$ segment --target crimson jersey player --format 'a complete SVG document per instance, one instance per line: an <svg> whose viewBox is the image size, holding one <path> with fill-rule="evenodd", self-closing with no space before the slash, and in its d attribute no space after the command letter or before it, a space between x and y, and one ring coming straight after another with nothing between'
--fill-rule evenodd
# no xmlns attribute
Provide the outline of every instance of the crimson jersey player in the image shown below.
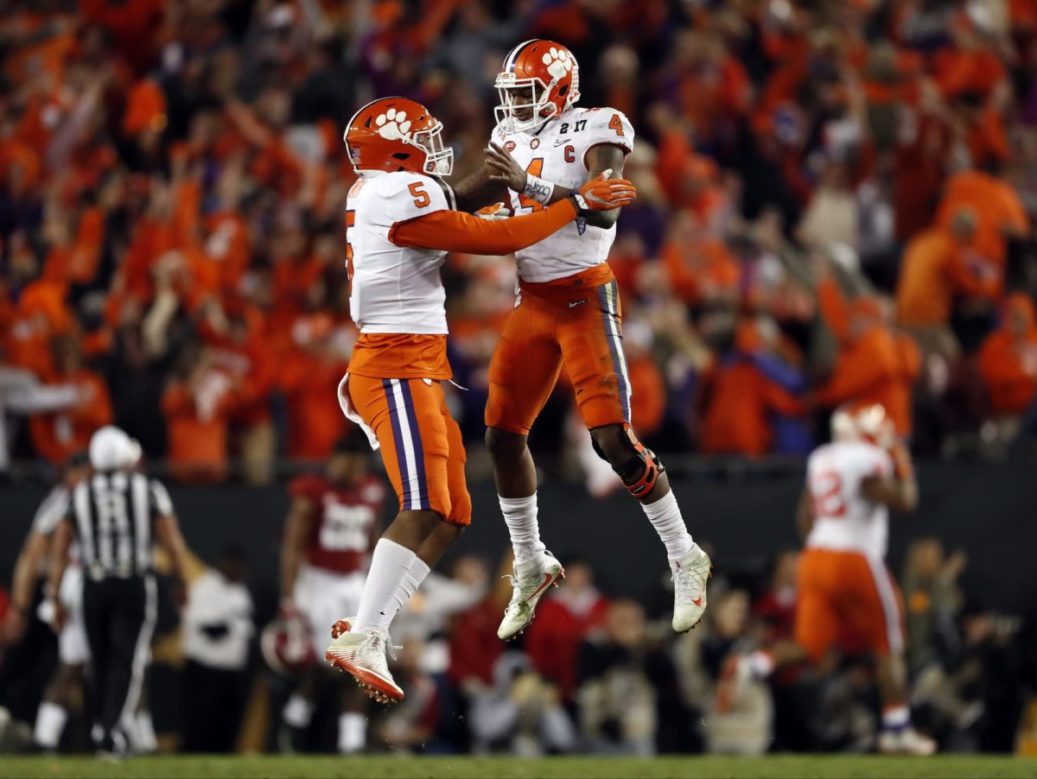
<svg viewBox="0 0 1037 779"><path fill-rule="evenodd" d="M355 429L337 444L323 474L299 477L290 486L292 502L286 523L281 555L281 599L283 616L304 622L311 637L321 636L341 615L355 615L363 588L371 550L378 536L387 492L382 480L369 472L371 449L361 430ZM365 747L367 721L363 711L363 699L350 687L344 694L339 726L338 743L340 752L354 752ZM299 689L289 700L283 713L286 724L294 730L308 729L313 709L312 701L319 668L313 665L303 676Z"/></svg>

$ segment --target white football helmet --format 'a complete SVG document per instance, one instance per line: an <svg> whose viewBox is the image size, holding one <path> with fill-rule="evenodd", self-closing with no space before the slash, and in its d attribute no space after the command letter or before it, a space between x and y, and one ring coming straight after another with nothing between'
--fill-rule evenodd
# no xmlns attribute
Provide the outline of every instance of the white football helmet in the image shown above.
<svg viewBox="0 0 1037 779"><path fill-rule="evenodd" d="M889 449L896 443L896 435L894 425L883 406L876 403L841 405L833 414L831 420L832 440L838 442L865 442Z"/></svg>

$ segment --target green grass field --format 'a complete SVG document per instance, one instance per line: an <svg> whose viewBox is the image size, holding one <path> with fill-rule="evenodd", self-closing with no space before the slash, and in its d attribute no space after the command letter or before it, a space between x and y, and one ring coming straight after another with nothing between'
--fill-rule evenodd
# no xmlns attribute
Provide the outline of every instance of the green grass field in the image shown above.
<svg viewBox="0 0 1037 779"><path fill-rule="evenodd" d="M0 757L0 778L55 779L70 777L89 779L94 777L222 779L233 777L275 779L413 777L423 779L467 779L471 777L500 777L504 779L523 779L527 777L609 779L624 777L643 779L727 777L734 779L767 779L781 777L900 777L904 779L958 777L994 777L1008 779L1037 776L1037 760L946 755L927 759L888 758L868 756L780 756L757 758L708 757L636 759L624 758L560 758L538 759L501 758L285 757L259 756L223 757L184 757L174 756L139 758L116 764L85 758L28 757Z"/></svg>

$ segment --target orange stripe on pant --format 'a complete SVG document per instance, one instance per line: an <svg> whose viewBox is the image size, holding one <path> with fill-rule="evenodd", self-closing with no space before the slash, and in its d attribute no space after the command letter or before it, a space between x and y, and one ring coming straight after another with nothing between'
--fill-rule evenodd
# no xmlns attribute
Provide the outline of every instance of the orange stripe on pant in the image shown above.
<svg viewBox="0 0 1037 779"><path fill-rule="evenodd" d="M465 479L466 454L458 425L450 414L440 382L423 379L391 379L351 375L346 386L352 406L377 437L388 476L396 492L401 510L431 510L441 515L446 521L463 526L469 525L471 520L471 502Z"/></svg>
<svg viewBox="0 0 1037 779"><path fill-rule="evenodd" d="M844 627L850 627L855 634L866 640L870 649L880 655L903 651L903 607L899 590L883 563L858 552L815 548L807 548L800 558L798 574L795 631L796 642L805 649L815 663L836 643Z"/></svg>

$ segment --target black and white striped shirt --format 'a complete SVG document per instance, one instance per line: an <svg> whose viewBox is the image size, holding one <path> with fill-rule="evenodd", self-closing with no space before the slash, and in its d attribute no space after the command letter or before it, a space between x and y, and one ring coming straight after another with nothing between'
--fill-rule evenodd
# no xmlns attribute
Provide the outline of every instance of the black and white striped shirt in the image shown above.
<svg viewBox="0 0 1037 779"><path fill-rule="evenodd" d="M150 480L143 474L118 471L95 473L71 489L68 515L73 523L79 543L80 561L88 576L95 580L111 577L128 577L146 574L153 570L154 521L158 516L173 515L173 506L166 488L156 480Z"/></svg>

